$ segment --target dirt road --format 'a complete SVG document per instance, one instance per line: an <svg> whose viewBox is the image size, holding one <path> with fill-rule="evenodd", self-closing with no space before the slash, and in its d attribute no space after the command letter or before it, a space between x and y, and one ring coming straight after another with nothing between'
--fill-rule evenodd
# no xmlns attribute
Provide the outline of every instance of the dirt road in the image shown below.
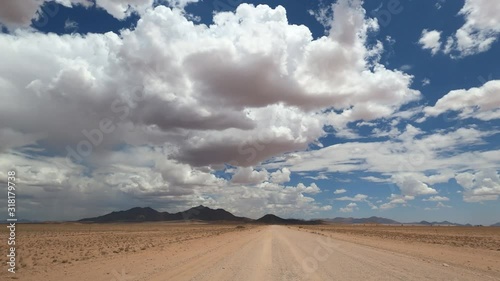
<svg viewBox="0 0 500 281"><path fill-rule="evenodd" d="M146 251L141 253L104 260L90 261L86 264L70 265L56 271L50 270L21 278L23 280L112 280L118 281L133 280L171 281L183 280L232 281L311 280L500 280L500 276L481 271L476 271L447 264L425 261L419 258L344 241L336 240L320 235L314 234L283 226L262 226L235 233L229 233L218 236L199 239L177 244L161 251Z"/></svg>

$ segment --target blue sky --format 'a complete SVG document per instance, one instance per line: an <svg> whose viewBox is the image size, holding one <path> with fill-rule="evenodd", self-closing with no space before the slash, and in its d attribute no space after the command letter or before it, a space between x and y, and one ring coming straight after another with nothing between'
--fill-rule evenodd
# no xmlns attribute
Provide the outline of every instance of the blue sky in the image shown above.
<svg viewBox="0 0 500 281"><path fill-rule="evenodd" d="M148 206L167 211L177 211L201 204L256 218L267 213L304 218L383 216L405 222L450 220L461 223L493 224L499 221L500 169L500 70L498 66L500 26L500 4L481 0L447 1L376 0L302 1L154 1L62 0L58 2L0 4L1 51L0 87L5 104L0 105L0 175L16 168L22 185L20 214L31 219L74 219L137 206Z"/></svg>

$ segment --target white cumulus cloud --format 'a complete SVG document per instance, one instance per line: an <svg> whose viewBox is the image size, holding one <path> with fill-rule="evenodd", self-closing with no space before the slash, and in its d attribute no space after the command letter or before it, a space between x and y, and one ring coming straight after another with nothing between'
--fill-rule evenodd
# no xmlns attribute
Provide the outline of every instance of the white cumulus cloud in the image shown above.
<svg viewBox="0 0 500 281"><path fill-rule="evenodd" d="M354 211L360 209L358 208L356 203L349 203L349 204L345 206L347 207L341 208L339 210L340 212L345 213L350 213Z"/></svg>
<svg viewBox="0 0 500 281"><path fill-rule="evenodd" d="M472 172L466 172L457 174L455 178L460 185L464 188L463 197L464 195L464 201L469 202L476 202L496 200L500 197L500 177L498 172L494 169L485 169L474 173Z"/></svg>
<svg viewBox="0 0 500 281"><path fill-rule="evenodd" d="M500 92L500 80L492 80L477 88L454 90L445 95L437 101L435 105L427 107L424 110L427 116L438 116L450 111L458 112L458 117L462 119L470 118L474 118L485 121L500 119L500 95L497 93Z"/></svg>
<svg viewBox="0 0 500 281"><path fill-rule="evenodd" d="M451 200L447 197L439 196L433 196L426 199L423 199L423 201L436 202L448 201Z"/></svg>
<svg viewBox="0 0 500 281"><path fill-rule="evenodd" d="M432 30L430 31L426 29L425 28L422 32L421 37L419 40L419 44L421 44L423 49L429 49L433 55L437 54L440 51L441 47L441 32L440 32L436 30Z"/></svg>
<svg viewBox="0 0 500 281"><path fill-rule="evenodd" d="M500 34L500 17L497 16L500 14L500 1L482 0L466 0L464 5L458 14L463 16L465 20L464 25L457 30L452 36L448 37L446 46L444 52L453 54L455 51L458 57L463 57L484 52L490 49L495 42L497 41Z"/></svg>

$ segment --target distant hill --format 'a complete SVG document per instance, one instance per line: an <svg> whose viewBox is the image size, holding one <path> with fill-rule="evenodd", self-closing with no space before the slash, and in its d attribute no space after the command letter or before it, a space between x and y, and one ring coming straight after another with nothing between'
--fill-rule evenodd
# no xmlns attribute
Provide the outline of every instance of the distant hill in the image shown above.
<svg viewBox="0 0 500 281"><path fill-rule="evenodd" d="M239 221L243 222L247 221L251 221L251 219L243 217L239 217L235 216L231 213L223 209L213 209L200 205L200 206L192 208L186 211L173 214L169 215L170 220L191 220L214 221Z"/></svg>
<svg viewBox="0 0 500 281"><path fill-rule="evenodd" d="M82 222L132 222L155 221L171 221L190 220L213 221L233 221L244 222L251 221L251 219L236 216L222 209L216 209L216 210L200 205L200 206L192 208L182 212L175 213L159 212L149 207L141 208L142 207L137 207L124 211L113 212L105 215L91 218L85 218L78 221Z"/></svg>
<svg viewBox="0 0 500 281"><path fill-rule="evenodd" d="M145 221L162 221L168 213L162 213L155 210L149 207L142 208L140 207L137 207L124 211L113 212L102 216L90 218L85 218L78 221L85 222L122 222Z"/></svg>
<svg viewBox="0 0 500 281"><path fill-rule="evenodd" d="M453 223L448 221L436 222L438 221L430 222L424 220L424 221L412 223L409 224L421 225L425 225L429 226L436 225L441 225L458 226L464 226L464 225L456 223Z"/></svg>
<svg viewBox="0 0 500 281"><path fill-rule="evenodd" d="M277 224L281 225L298 224L304 225L305 224L321 224L322 222L318 220L313 220L309 221L294 219L285 219L272 214L268 214L256 220L255 222L259 223L270 224Z"/></svg>
<svg viewBox="0 0 500 281"><path fill-rule="evenodd" d="M380 217L372 216L373 217L365 218L353 218L351 217L347 218L341 217L337 217L333 219L324 219L324 221L332 223L354 224L401 224L401 223L394 220L389 219Z"/></svg>
<svg viewBox="0 0 500 281"><path fill-rule="evenodd" d="M272 214L267 214L262 217L256 220L256 222L270 224L284 224L288 221L285 219L284 219Z"/></svg>
<svg viewBox="0 0 500 281"><path fill-rule="evenodd" d="M402 223L394 220L381 217L372 216L368 218L354 218L350 217L348 218L341 217L337 217L333 219L323 219L323 221L330 223L353 224L394 224L417 225L428 226L437 225L461 226L464 226L457 223L453 223L448 221L436 222L438 221L430 222L424 220L419 222L407 223Z"/></svg>
<svg viewBox="0 0 500 281"><path fill-rule="evenodd" d="M493 224L490 226L496 227L500 227L500 221L499 223Z"/></svg>

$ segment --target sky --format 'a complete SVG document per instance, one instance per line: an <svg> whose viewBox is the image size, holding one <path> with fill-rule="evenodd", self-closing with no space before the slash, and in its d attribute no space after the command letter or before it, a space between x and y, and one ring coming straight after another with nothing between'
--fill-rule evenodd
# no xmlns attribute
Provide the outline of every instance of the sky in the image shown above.
<svg viewBox="0 0 500 281"><path fill-rule="evenodd" d="M36 220L73 220L146 205L161 211L175 212L199 205L225 209L236 215L258 218L269 212L286 218L385 217L403 222L447 220L460 223L492 224L500 221L500 67L500 2L487 0L431 1L392 0L284 1L198 0L25 0L7 0L0 3L0 183L6 192L7 171L16 170L18 217ZM8 200L1 200L0 207L5 210Z"/></svg>

